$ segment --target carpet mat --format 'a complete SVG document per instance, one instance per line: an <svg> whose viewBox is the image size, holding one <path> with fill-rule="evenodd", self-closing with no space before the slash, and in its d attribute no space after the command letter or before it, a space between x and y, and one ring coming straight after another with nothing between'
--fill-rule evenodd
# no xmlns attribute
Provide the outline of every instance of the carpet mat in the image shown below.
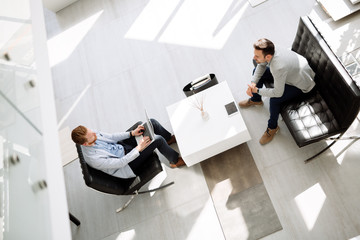
<svg viewBox="0 0 360 240"><path fill-rule="evenodd" d="M246 143L231 149L206 160L200 163L217 213L221 225L226 239L228 240L235 239L237 240L242 239L259 239L282 229L282 227L268 194L262 180L251 153Z"/></svg>

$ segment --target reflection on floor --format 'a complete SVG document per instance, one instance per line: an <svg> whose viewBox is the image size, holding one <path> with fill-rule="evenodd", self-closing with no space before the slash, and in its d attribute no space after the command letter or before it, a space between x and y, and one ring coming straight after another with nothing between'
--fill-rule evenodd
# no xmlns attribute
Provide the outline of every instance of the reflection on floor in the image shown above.
<svg viewBox="0 0 360 240"><path fill-rule="evenodd" d="M252 9L247 0L186 1L148 0L80 0L56 14L46 11L46 19L48 39L63 39L58 41L60 51L51 50L53 84L56 98L56 106L60 129L68 126L70 130L80 124L107 132L121 131L126 129L136 121L144 119L143 112L144 107L150 116L155 118L171 131L166 111L167 106L185 97L181 88L197 77L213 72L220 81L227 81L237 102L246 98L245 90L250 79L252 68L252 43L261 37L267 37L279 45L290 47L294 38L300 16L308 14L317 4L312 0L297 1L269 0ZM283 229L263 239L348 239L360 235L360 183L358 177L360 173L360 140L345 151L341 151L350 141L338 142L333 148L311 163L305 165L303 161L328 143L321 142L298 149L283 121L279 122L281 130L270 144L261 147L258 142L266 127L268 116L268 99L264 99L264 106L241 110L252 138L248 145ZM82 221L80 229L71 224L73 239L180 239L221 239L225 238L211 199L200 165L179 169L165 168L168 175L167 181L175 181L174 185L152 195L141 195L123 212L116 214L115 210L129 198L101 194L86 187L82 179L79 163L74 160L64 168L68 197L69 210ZM359 132L359 121L355 121L350 131Z"/></svg>

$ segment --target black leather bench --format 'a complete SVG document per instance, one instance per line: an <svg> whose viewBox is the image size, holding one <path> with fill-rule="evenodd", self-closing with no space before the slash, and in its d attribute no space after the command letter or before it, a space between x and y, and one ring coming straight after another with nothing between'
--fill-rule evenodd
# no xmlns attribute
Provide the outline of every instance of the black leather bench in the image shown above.
<svg viewBox="0 0 360 240"><path fill-rule="evenodd" d="M344 133L353 122L360 110L360 91L356 84L347 72L336 56L329 47L309 18L305 16L300 18L297 33L292 46L292 50L298 53L306 58L310 66L315 72L315 79L316 85L315 89L304 98L295 100L287 103L283 106L281 114L286 124L298 146L302 147L335 135ZM271 83L266 83L267 87L271 86Z"/></svg>

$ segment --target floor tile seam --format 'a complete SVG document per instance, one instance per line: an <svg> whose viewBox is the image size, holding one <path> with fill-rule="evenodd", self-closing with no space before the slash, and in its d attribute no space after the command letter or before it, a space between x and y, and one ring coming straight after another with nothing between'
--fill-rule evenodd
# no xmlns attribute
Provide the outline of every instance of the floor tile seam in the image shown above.
<svg viewBox="0 0 360 240"><path fill-rule="evenodd" d="M133 72L131 71L135 71L138 69L143 68L143 65L148 63L155 62L158 58L162 59L161 55L162 56L166 54L167 53L162 53L157 56L153 56L146 61L144 61L139 64L140 63L135 63L128 66L128 67L121 69L123 70L118 71L114 74L113 74L106 78L102 78L102 80L99 80L91 79L90 84L91 82L93 87L94 87L102 85L106 82L115 80L122 76L123 74Z"/></svg>
<svg viewBox="0 0 360 240"><path fill-rule="evenodd" d="M134 9L140 9L140 6L136 8L132 8L131 10L125 9L127 10L120 10L122 11L120 15L118 14L116 14L119 17L114 17L110 18L113 14L107 14L106 19L103 19L100 26L107 25L111 22L114 21L124 21L125 18L129 16L132 17ZM89 12L85 18L85 19L89 17L90 17L97 12L101 12L100 11L104 12L108 11L109 7L109 4L104 4L106 3L102 2L96 7L96 10ZM82 12L78 9L82 8L81 9L85 8L86 10L86 1L84 2L77 2L78 5L76 11ZM60 9L60 13L64 11L67 11L67 8L65 8L61 10ZM80 22L84 20L84 19L81 19L77 22ZM69 15L68 13L64 13L63 15Z"/></svg>
<svg viewBox="0 0 360 240"><path fill-rule="evenodd" d="M131 68L127 68L129 69L124 69L120 71L117 71L117 73L110 76L106 78L102 78L101 80L93 80L90 82L94 83L92 85L93 88L101 86L106 84L106 82L116 81L114 80L118 79L124 74L131 71Z"/></svg>
<svg viewBox="0 0 360 240"><path fill-rule="evenodd" d="M256 183L255 185L247 187L248 188L245 188L241 191L237 192L233 194L231 194L228 196L226 196L227 199L229 196L239 194L249 190L254 189L257 187L262 186L260 185L264 185L264 186L266 190L266 187L263 181L260 183ZM221 200L225 199L225 196L224 198L220 198ZM215 207L215 204L214 205Z"/></svg>
<svg viewBox="0 0 360 240"><path fill-rule="evenodd" d="M118 231L119 229L118 233L122 233L124 231L128 231L126 230L131 229L138 225L150 220L151 219L152 219L163 214L164 212L163 210L162 212L155 214L143 219L140 221L136 221L136 223L125 226L127 227L122 227L120 226L120 222L117 218Z"/></svg>
<svg viewBox="0 0 360 240"><path fill-rule="evenodd" d="M216 197L217 200L223 200L227 198L232 195L236 195L245 191L258 187L260 185L264 185L264 186L266 190L266 187L263 180L261 176L261 180L262 180L260 183L257 183L251 186L249 186L245 188L244 187L241 191L233 192L235 193L231 192L229 195L225 195L221 197ZM210 196L212 199L214 204L214 200L210 192ZM215 207L215 204L214 205Z"/></svg>
<svg viewBox="0 0 360 240"><path fill-rule="evenodd" d="M342 192L336 191L333 192L337 194L335 194L338 202L339 200L342 206L344 210L345 209L345 216L344 215L344 212L340 212L343 214L343 217L345 217L346 216L351 224L352 222L352 226L356 231L356 219L353 219L351 210L348 208L346 202L341 193ZM330 185L337 190L337 186L336 188L333 186L336 186L336 179L334 179L330 176L323 163L321 161L318 165L319 167L326 176L327 180L328 182L329 180L329 185ZM320 159L319 160L320 162ZM346 232L345 233L346 235Z"/></svg>
<svg viewBox="0 0 360 240"><path fill-rule="evenodd" d="M93 77L89 74L89 68L90 70L89 64L87 59L89 59L81 52L80 51L79 56L82 62L81 65L80 70L83 74L84 78L81 78L86 82L84 83L90 84L90 88L94 86L94 84L93 86L94 81ZM79 96L84 89L81 89L75 93L69 95L65 94L65 97L57 98L54 99L64 101L69 98L76 96ZM54 82L55 79L57 74L52 70L53 67L50 68L51 76L51 80ZM82 50L85 50L85 47L81 45L77 46L80 48L82 48ZM53 82L53 88L55 84ZM59 78L58 81L61 81ZM67 92L69 91L65 91L63 92ZM55 66L54 66L55 68L57 67Z"/></svg>
<svg viewBox="0 0 360 240"><path fill-rule="evenodd" d="M291 156L289 156L282 159L281 161L275 162L269 165L265 166L262 167L262 170L258 170L261 172L264 171L268 171L268 170L281 164L283 164L292 160L293 161L300 161L300 159L299 159L293 155ZM305 164L305 163L303 160L302 162Z"/></svg>
<svg viewBox="0 0 360 240"><path fill-rule="evenodd" d="M346 211L341 211L342 218L344 218L348 220L347 222L351 224L351 227L354 231L357 231L358 234L360 234L359 230L357 230L356 222L356 218L355 220L352 213L351 215L351 211L350 208L347 207L347 205L342 197L342 196L337 193L336 194L337 198L338 196L338 202L339 200L342 206L342 208ZM345 236L348 232L348 230L344 231ZM347 225L347 229L351 228L350 227L349 225Z"/></svg>
<svg viewBox="0 0 360 240"><path fill-rule="evenodd" d="M210 192L210 190L207 184L207 182L206 185L206 186L208 190L208 196L210 197L212 204L213 207L216 215L216 217L220 226L222 234L223 234L224 239L226 239L225 236L225 234L222 223L221 223L219 215L215 205L214 200ZM205 176L204 177L205 183L206 181Z"/></svg>
<svg viewBox="0 0 360 240"><path fill-rule="evenodd" d="M224 237L225 240L226 238L225 239L226 236L224 231L224 227L220 219L218 209L216 208L216 204L215 204L213 196L211 194L209 187L205 178L205 176L203 173L204 181L205 181L208 192L210 198L214 209L216 214L217 219L221 229L222 233ZM261 178L262 182L254 185L254 186L249 187L239 192L240 193L260 185L263 184L265 188L266 192L267 190L263 181L262 176ZM219 199L222 200L229 197L227 195L226 197ZM201 170L203 174L202 167L201 169Z"/></svg>
<svg viewBox="0 0 360 240"><path fill-rule="evenodd" d="M269 178L269 173L272 169L277 167L278 166L282 164L284 164L289 161L293 159L289 158L287 158L279 162L274 163L268 166L264 167L261 169L258 168L259 173L262 179L264 185L266 189L269 189L269 187L272 187L268 185L272 185L272 183L267 181L266 179L272 178L270 176ZM264 179L265 177L265 181ZM255 163L256 165L256 162Z"/></svg>
<svg viewBox="0 0 360 240"><path fill-rule="evenodd" d="M158 59L163 59L163 56L169 53L170 52L177 50L177 47L176 49L168 48L164 45L164 51L160 51L159 50L158 55L153 55L145 61L134 63L119 71L105 79L101 78L103 80L97 80L92 77L89 73L91 69L89 65L88 58L85 51L85 53L79 53L81 60L84 61L81 65L81 72L82 72L90 79L89 83L90 83L94 86L98 85L106 81L110 81L115 79L123 74L127 72L136 71L136 69L142 68L144 64L150 63L155 61ZM82 48L86 51L87 47L80 44L77 48ZM165 44L160 44L163 45Z"/></svg>
<svg viewBox="0 0 360 240"><path fill-rule="evenodd" d="M293 236L298 234L296 226L295 228L296 222L296 220L294 223L294 218L289 213L287 205L290 204L291 206L291 202L288 198L285 205L279 200L283 200L287 198L285 197L279 196L275 191L271 191L272 187L266 187L266 185L264 181L264 185L269 197L271 202L280 222L282 228L283 229L279 231L284 231L286 235L290 235L294 237L293 238L290 239L298 239Z"/></svg>
<svg viewBox="0 0 360 240"><path fill-rule="evenodd" d="M57 102L62 103L67 101L73 98L78 98L84 90L85 89L82 89L78 91L66 96L59 98L55 98L55 102ZM91 85L87 91L89 91L92 87Z"/></svg>
<svg viewBox="0 0 360 240"><path fill-rule="evenodd" d="M262 185L263 185L272 205L280 223L281 227L281 229L277 230L270 234L270 235L279 231L283 231L284 229L282 222L281 223L280 218L277 211L276 210L274 206L273 201L271 198L265 185L263 181L262 183L255 184L255 185L241 191L235 194L244 193L246 191L253 189ZM210 194L213 204L218 220L224 236L224 239L226 235L223 228L223 225L220 219L218 211L214 202L214 200L212 196ZM227 196L226 196L227 198L229 197ZM223 200L222 198L221 200Z"/></svg>
<svg viewBox="0 0 360 240"><path fill-rule="evenodd" d="M216 208L212 197L210 193L210 191L207 196L209 197L207 198L211 200L211 202L212 206L215 212L217 221L217 224L219 224L222 234L224 240L225 238L225 233L223 229L223 227L220 220L217 209ZM174 229L171 229L171 231L172 231L175 236L176 234L176 232L174 232ZM203 196L199 196L198 198L199 198ZM207 184L206 187L208 188ZM206 193L202 194L205 195L205 194ZM183 203L182 205L184 205Z"/></svg>
<svg viewBox="0 0 360 240"><path fill-rule="evenodd" d="M286 162L294 159L294 156L290 156L286 157L279 161L273 163L269 165L267 165L263 164L266 159L262 158L263 159L258 159L252 155L252 156L254 159L255 164L257 168L260 173L260 174L265 171L278 165L282 164ZM262 165L259 168L258 163ZM250 151L251 153L251 149L249 146Z"/></svg>
<svg viewBox="0 0 360 240"><path fill-rule="evenodd" d="M347 218L352 224L352 226L351 227L356 230L356 225L353 223L356 222L351 220L355 220L351 218L351 214L349 214L349 212L348 208L344 207L346 206L345 201L337 192L338 191L335 191L336 193L337 200L334 201L340 201L341 204L343 208L345 208L345 214L343 211L341 212L342 216ZM326 181L330 181L329 185L335 185L330 183L334 183L334 180L328 174L326 170L325 172L324 166L320 163L319 162L318 166L325 175ZM270 197L273 195L270 190L270 195L268 192L270 199L274 199ZM274 197L276 203L277 201L278 197L274 194L275 198ZM281 163L277 163L270 167L274 167L274 165L277 165ZM289 221L292 221L285 215L283 216L289 219ZM267 174L266 170L264 173ZM264 185L266 184L264 181ZM345 234L347 233L345 232L344 232ZM267 190L266 186L265 187ZM270 184L272 184L271 182ZM276 205L278 204L274 204ZM280 217L279 218L280 220Z"/></svg>
<svg viewBox="0 0 360 240"><path fill-rule="evenodd" d="M120 229L118 227L117 231L102 237L96 240L103 240L118 233L122 233L118 230Z"/></svg>
<svg viewBox="0 0 360 240"><path fill-rule="evenodd" d="M173 206L173 207L160 210L160 211L145 218L140 221L138 221L135 223L130 225L125 228L121 228L121 226L119 226L119 222L117 218L117 222L117 223L119 231L125 230L133 227L141 223L143 223L152 219L156 217L172 211L173 210L187 204L191 203L191 202L207 195L208 194L204 193L197 197L193 198L192 199L181 203L181 204ZM208 196L211 198L211 197L210 193ZM213 203L214 209L215 207ZM161 208L160 206L159 210ZM118 218L116 216L114 217Z"/></svg>

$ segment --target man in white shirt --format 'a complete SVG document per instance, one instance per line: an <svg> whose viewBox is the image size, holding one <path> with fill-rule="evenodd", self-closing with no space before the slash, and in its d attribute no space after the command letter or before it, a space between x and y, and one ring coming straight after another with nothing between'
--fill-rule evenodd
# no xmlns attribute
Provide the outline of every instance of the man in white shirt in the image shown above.
<svg viewBox="0 0 360 240"><path fill-rule="evenodd" d="M315 74L308 64L307 60L302 56L290 50L280 48L275 50L274 44L270 40L263 38L254 43L254 60L256 61L257 65L254 72L252 82L249 84L246 93L252 98L239 102L240 107L247 107L264 104L262 103L261 96L270 97L270 117L267 128L259 142L263 145L271 141L276 133L279 131L278 120L282 105L285 102L300 97L314 89L315 83L313 79ZM269 80L274 82L274 88L270 88L262 89L264 82Z"/></svg>
<svg viewBox="0 0 360 240"><path fill-rule="evenodd" d="M168 159L172 168L174 168L185 165L183 160L176 151L172 149L169 145L176 142L175 137L168 132L157 120L150 119L154 129L155 137L153 143L148 136L143 137L138 145L135 139L135 136L139 136L143 134L144 126L140 125L134 130L129 132L120 132L111 134L92 130L80 125L72 131L72 140L76 143L81 145L82 151L86 162L92 167L119 178L132 178L139 174L143 164L146 161L156 148Z"/></svg>

